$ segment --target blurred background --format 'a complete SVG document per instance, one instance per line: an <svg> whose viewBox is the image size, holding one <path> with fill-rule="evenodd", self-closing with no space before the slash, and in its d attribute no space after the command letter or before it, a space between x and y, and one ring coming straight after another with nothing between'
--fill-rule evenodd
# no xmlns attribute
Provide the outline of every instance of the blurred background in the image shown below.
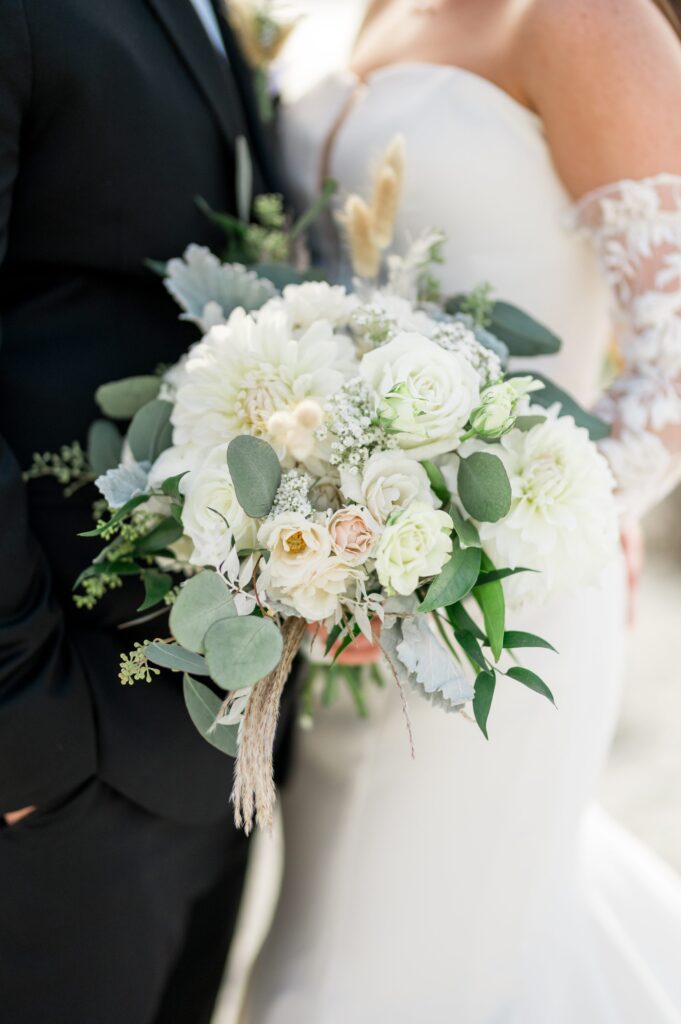
<svg viewBox="0 0 681 1024"><path fill-rule="evenodd" d="M619 729L601 785L600 800L609 813L681 873L681 658L678 654L677 639L681 647L681 488L645 522L646 560L639 592L637 617L629 636L626 686ZM276 895L282 855L281 833L277 829L273 837L257 836L240 927L215 1024L236 1024L245 979L268 925Z"/></svg>

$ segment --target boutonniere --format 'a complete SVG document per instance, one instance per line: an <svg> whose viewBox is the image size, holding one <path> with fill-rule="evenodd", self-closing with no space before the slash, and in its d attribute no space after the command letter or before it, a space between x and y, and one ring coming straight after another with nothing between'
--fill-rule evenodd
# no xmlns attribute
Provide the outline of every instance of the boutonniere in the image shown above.
<svg viewBox="0 0 681 1024"><path fill-rule="evenodd" d="M255 88L260 116L264 123L270 123L274 116L274 101L277 91L274 79L274 66L299 19L275 17L273 0L229 0L227 7L228 18L245 57L253 71Z"/></svg>

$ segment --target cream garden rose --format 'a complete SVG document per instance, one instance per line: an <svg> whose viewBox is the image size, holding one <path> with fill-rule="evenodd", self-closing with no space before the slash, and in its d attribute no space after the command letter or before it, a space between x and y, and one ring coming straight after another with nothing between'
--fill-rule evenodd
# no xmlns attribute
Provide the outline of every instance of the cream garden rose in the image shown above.
<svg viewBox="0 0 681 1024"><path fill-rule="evenodd" d="M349 498L363 503L375 519L384 524L395 511L406 507L417 500L435 507L438 502L431 490L427 474L419 462L398 450L375 453L369 458L361 475L345 471L341 472L343 493Z"/></svg>
<svg viewBox="0 0 681 1024"><path fill-rule="evenodd" d="M471 413L478 404L480 395L480 379L468 361L458 353L446 351L420 333L402 333L389 343L364 356L360 366L360 375L380 395L380 416L394 433L398 446L416 459L428 459L454 449L460 440Z"/></svg>
<svg viewBox="0 0 681 1024"><path fill-rule="evenodd" d="M453 521L447 513L417 501L396 516L386 527L378 547L376 558L376 569L380 583L390 592L406 596L413 594L421 580L437 575L451 555L453 546L451 536Z"/></svg>
<svg viewBox="0 0 681 1024"><path fill-rule="evenodd" d="M263 583L267 590L271 586L288 589L299 586L313 575L326 562L332 551L330 534L325 523L309 519L297 512L284 512L265 522L260 528L258 534L258 542L269 551L270 555L263 573Z"/></svg>

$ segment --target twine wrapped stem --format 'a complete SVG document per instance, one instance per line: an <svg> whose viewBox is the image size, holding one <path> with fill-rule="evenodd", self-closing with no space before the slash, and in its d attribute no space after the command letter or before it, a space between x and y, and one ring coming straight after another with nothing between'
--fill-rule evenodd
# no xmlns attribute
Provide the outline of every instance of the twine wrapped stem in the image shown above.
<svg viewBox="0 0 681 1024"><path fill-rule="evenodd" d="M276 797L273 774L273 749L282 693L294 659L302 643L307 628L305 620L295 617L284 619L281 629L283 638L283 652L277 667L255 685L249 698L244 717L235 769L232 797L235 825L250 835L254 822L263 828L271 828Z"/></svg>

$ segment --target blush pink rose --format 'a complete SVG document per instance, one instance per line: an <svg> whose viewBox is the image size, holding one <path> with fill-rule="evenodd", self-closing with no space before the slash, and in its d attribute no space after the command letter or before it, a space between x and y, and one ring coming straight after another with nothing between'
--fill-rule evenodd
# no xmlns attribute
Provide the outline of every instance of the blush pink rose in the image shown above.
<svg viewBox="0 0 681 1024"><path fill-rule="evenodd" d="M329 531L332 547L335 553L348 565L358 565L366 561L371 553L377 537L379 526L367 510L357 506L351 506L337 511L332 517L329 524Z"/></svg>

